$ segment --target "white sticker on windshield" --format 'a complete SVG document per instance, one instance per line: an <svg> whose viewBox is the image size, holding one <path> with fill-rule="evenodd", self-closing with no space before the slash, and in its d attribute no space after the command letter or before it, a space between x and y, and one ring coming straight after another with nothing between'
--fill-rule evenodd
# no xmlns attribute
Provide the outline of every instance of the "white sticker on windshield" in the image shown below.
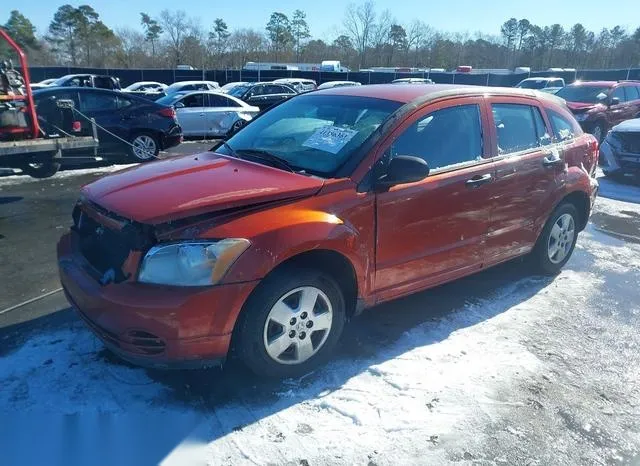
<svg viewBox="0 0 640 466"><path fill-rule="evenodd" d="M315 131L302 145L306 147L317 149L334 154L338 153L358 132L354 130L332 126L324 126Z"/></svg>

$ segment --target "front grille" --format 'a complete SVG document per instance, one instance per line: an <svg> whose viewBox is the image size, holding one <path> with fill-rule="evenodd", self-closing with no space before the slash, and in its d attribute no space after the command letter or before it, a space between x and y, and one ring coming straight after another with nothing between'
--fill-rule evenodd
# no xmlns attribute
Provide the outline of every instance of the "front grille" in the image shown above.
<svg viewBox="0 0 640 466"><path fill-rule="evenodd" d="M113 229L101 224L83 211L78 204L73 211L74 230L78 233L80 251L90 265L102 275L101 283L106 284L111 282L118 283L128 278L122 270L124 264L133 250L142 251L148 248L155 242L149 228L123 219L119 217L113 219L125 224L121 229ZM98 206L91 205L103 215Z"/></svg>
<svg viewBox="0 0 640 466"><path fill-rule="evenodd" d="M121 231L112 230L102 225L89 216L78 208L78 212L74 211L74 228L79 236L79 241L80 251L87 261L101 274L106 274L107 271L112 270L113 275L112 280L116 282L126 279L122 271L122 266L132 250L122 236Z"/></svg>
<svg viewBox="0 0 640 466"><path fill-rule="evenodd" d="M640 154L640 132L636 133L632 132L612 132L613 136L619 141L624 152L636 153Z"/></svg>

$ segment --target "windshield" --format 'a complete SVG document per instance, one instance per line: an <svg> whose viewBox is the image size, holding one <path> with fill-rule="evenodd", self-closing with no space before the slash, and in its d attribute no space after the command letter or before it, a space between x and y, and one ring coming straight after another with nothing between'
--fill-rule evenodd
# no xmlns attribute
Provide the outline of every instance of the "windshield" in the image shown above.
<svg viewBox="0 0 640 466"><path fill-rule="evenodd" d="M226 93L235 97L240 97L248 90L250 86L242 85L238 85L233 87Z"/></svg>
<svg viewBox="0 0 640 466"><path fill-rule="evenodd" d="M542 89L546 86L546 81L542 80L525 80L518 84L519 89L520 88L531 89Z"/></svg>
<svg viewBox="0 0 640 466"><path fill-rule="evenodd" d="M290 100L272 109L257 119L230 139L227 144L239 155L244 151L261 151L270 153L286 161L292 168L327 177L331 175L354 154L357 150L385 120L388 116L401 106L399 102L365 97L304 95ZM229 147L221 147L219 152L226 155L234 155Z"/></svg>
<svg viewBox="0 0 640 466"><path fill-rule="evenodd" d="M154 102L164 105L171 106L177 101L185 95L185 93L183 93L177 92L179 93L174 93L160 98Z"/></svg>
<svg viewBox="0 0 640 466"><path fill-rule="evenodd" d="M569 102L597 103L601 101L596 97L600 94L608 95L610 88L601 86L589 86L581 85L579 86L568 86L561 89L555 94Z"/></svg>

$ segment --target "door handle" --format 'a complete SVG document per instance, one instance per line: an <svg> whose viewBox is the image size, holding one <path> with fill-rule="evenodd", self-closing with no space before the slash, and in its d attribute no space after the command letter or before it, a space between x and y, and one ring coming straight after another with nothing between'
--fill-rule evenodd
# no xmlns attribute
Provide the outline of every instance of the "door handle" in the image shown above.
<svg viewBox="0 0 640 466"><path fill-rule="evenodd" d="M466 181L465 184L468 188L475 188L487 183L490 183L493 179L492 175L490 174L485 174L483 175L477 175Z"/></svg>
<svg viewBox="0 0 640 466"><path fill-rule="evenodd" d="M544 158L542 163L544 167L551 167L560 165L564 164L564 163L563 159L559 157L549 156Z"/></svg>

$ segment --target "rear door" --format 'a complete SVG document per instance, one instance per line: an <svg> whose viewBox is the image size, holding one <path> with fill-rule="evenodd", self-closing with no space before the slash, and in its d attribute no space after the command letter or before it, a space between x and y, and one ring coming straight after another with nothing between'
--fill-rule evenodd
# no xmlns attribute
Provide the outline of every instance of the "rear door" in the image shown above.
<svg viewBox="0 0 640 466"><path fill-rule="evenodd" d="M102 91L90 89L86 89L79 92L80 100L80 108L82 112L90 118L94 118L98 125L99 149L102 153L118 152L122 152L122 143L118 138L127 139L128 135L128 124L122 119L122 112L119 107L118 100L118 94L115 92Z"/></svg>
<svg viewBox="0 0 640 466"><path fill-rule="evenodd" d="M493 163L484 157L490 141L486 136L487 119L482 110L483 97L454 99L431 106L409 118L392 136L382 158L377 165L382 166L395 156L408 155L423 158L431 168L429 176L420 182L398 185L376 194L377 210L377 230L375 286L379 300L385 300L460 276L481 268L483 259L483 246L488 228L492 197Z"/></svg>
<svg viewBox="0 0 640 466"><path fill-rule="evenodd" d="M492 209L486 244L486 264L491 265L521 255L532 248L537 238L536 228L538 219L546 209L555 192L556 177L564 169L561 146L552 142L551 132L546 123L543 110L537 101L533 99L514 97L490 97L489 102L491 110L490 115L496 138L493 149L496 173L491 199Z"/></svg>
<svg viewBox="0 0 640 466"><path fill-rule="evenodd" d="M225 96L216 94L207 94L207 101L208 107L206 112L207 126L207 133L214 136L219 135L224 135L229 131L237 116L237 112L236 112L238 104Z"/></svg>
<svg viewBox="0 0 640 466"><path fill-rule="evenodd" d="M206 134L207 122L205 115L205 102L206 94L199 92L195 92L187 95L181 99L176 103L176 113L179 123L183 130L184 136L193 136Z"/></svg>
<svg viewBox="0 0 640 466"><path fill-rule="evenodd" d="M610 127L614 126L627 119L631 118L631 105L628 103L626 94L623 86L618 86L613 91L611 95L611 99L615 98L619 99L619 103L610 105L608 110Z"/></svg>
<svg viewBox="0 0 640 466"><path fill-rule="evenodd" d="M640 85L636 84L630 84L625 87L625 91L630 111L630 118L640 118Z"/></svg>

